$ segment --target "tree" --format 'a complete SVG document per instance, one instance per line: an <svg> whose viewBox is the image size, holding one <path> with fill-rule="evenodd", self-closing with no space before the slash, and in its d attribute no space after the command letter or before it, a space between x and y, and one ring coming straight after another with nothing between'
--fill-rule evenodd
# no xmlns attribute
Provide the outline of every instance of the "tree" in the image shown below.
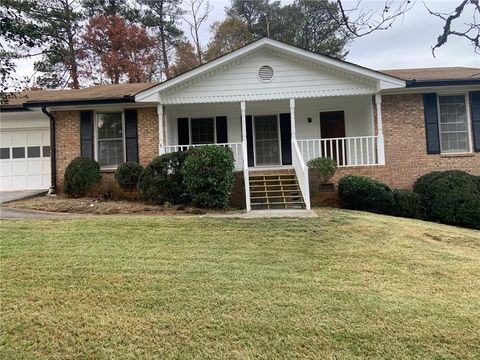
<svg viewBox="0 0 480 360"><path fill-rule="evenodd" d="M268 37L275 38L275 35L280 27L276 25L281 24L280 17L281 5L280 1L258 0L232 0L230 8L226 8L227 16L242 19L247 25L249 30L255 38Z"/></svg>
<svg viewBox="0 0 480 360"><path fill-rule="evenodd" d="M17 91L21 89L24 81L19 80L15 73L16 65L14 60L29 55L30 50L40 45L42 41L42 32L38 25L27 18L23 17L18 9L11 5L12 1L6 0L1 3L0 10L0 21L2 25L2 40L0 43L0 105L7 105L9 100L13 95L11 91ZM29 6L32 4L26 3L22 6Z"/></svg>
<svg viewBox="0 0 480 360"><path fill-rule="evenodd" d="M201 65L203 61L202 47L200 42L199 31L203 23L207 20L212 8L210 5L208 0L189 0L186 1L188 8L187 14L190 16L185 16L181 17L186 21L190 28L191 36L195 45L197 59Z"/></svg>
<svg viewBox="0 0 480 360"><path fill-rule="evenodd" d="M171 68L171 72L172 76L175 76L185 72L196 67L200 64L197 59L193 45L188 41L184 41L177 44L175 54L175 64Z"/></svg>
<svg viewBox="0 0 480 360"><path fill-rule="evenodd" d="M129 82L143 82L150 81L155 60L154 51L156 44L156 39L148 35L145 29L133 24L127 24L125 20L116 16L100 16L95 18L91 18L86 28L85 34L83 38L83 45L85 49L85 55L83 64L85 76L92 77L98 82L105 83L105 75L111 83L117 84L125 80Z"/></svg>
<svg viewBox="0 0 480 360"><path fill-rule="evenodd" d="M179 28L177 24L183 12L183 11L180 7L181 0L137 0L143 7L141 18L141 21L144 26L148 28L153 29L158 39L158 43L160 47L160 56L163 67L163 72L168 80L171 76L170 63L171 51L177 43L179 43L183 37L183 31Z"/></svg>
<svg viewBox="0 0 480 360"><path fill-rule="evenodd" d="M132 7L131 1L127 0L82 0L82 5L85 10L88 17L109 16L118 16L133 22L138 20L138 11Z"/></svg>
<svg viewBox="0 0 480 360"><path fill-rule="evenodd" d="M253 41L253 36L250 32L246 23L237 18L228 17L223 21L214 23L211 27L211 31L213 34L213 38L209 44L205 55L208 61L212 60L222 55L237 49Z"/></svg>

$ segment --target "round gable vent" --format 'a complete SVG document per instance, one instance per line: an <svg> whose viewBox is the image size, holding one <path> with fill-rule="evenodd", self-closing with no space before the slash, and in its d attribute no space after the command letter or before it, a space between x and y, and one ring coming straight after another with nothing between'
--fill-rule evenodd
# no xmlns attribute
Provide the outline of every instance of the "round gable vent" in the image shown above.
<svg viewBox="0 0 480 360"><path fill-rule="evenodd" d="M264 65L260 67L258 71L258 78L262 81L267 82L272 80L274 75L274 71L272 67L268 65Z"/></svg>

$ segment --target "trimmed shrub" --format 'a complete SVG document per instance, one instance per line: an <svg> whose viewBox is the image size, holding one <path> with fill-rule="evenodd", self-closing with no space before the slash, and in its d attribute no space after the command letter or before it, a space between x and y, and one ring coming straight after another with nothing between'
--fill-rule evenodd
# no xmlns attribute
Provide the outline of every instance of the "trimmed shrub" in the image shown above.
<svg viewBox="0 0 480 360"><path fill-rule="evenodd" d="M414 186L414 191L421 196L421 201L426 213L426 218L432 220L439 221L446 224L456 225L480 229L480 178L459 170L450 170L452 171L435 172L424 175L417 180Z"/></svg>
<svg viewBox="0 0 480 360"><path fill-rule="evenodd" d="M339 182L339 196L344 206L352 209L368 211L383 214L393 214L393 210L395 204L392 192L388 186L380 182L365 176L357 176L349 175L341 178Z"/></svg>
<svg viewBox="0 0 480 360"><path fill-rule="evenodd" d="M69 163L66 169L64 177L64 185L63 190L69 196L77 198L86 196L87 194L93 187L101 182L100 166L94 159L85 157L77 157Z"/></svg>
<svg viewBox="0 0 480 360"><path fill-rule="evenodd" d="M182 169L184 163L187 156L187 152L175 152L162 155L152 160L144 169L139 178L138 185L142 192L144 198L150 201L160 203L168 202L172 204L178 204L190 202L184 183L184 179Z"/></svg>
<svg viewBox="0 0 480 360"><path fill-rule="evenodd" d="M307 165L312 172L319 176L320 182L321 184L325 184L332 178L337 170L337 164L332 158L317 157L307 162Z"/></svg>
<svg viewBox="0 0 480 360"><path fill-rule="evenodd" d="M417 193L407 190L395 189L392 191L394 202L394 210L393 214L397 216L413 218L417 216L420 210L421 198Z"/></svg>
<svg viewBox="0 0 480 360"><path fill-rule="evenodd" d="M115 178L118 183L122 189L127 190L132 190L136 188L141 174L143 170L142 166L135 162L127 162L120 165L117 169L115 173Z"/></svg>
<svg viewBox="0 0 480 360"><path fill-rule="evenodd" d="M223 208L227 206L234 181L234 160L233 153L230 148L221 146L211 145L207 145L191 149L184 165L184 172L186 188L192 199L193 204L197 206L211 208Z"/></svg>

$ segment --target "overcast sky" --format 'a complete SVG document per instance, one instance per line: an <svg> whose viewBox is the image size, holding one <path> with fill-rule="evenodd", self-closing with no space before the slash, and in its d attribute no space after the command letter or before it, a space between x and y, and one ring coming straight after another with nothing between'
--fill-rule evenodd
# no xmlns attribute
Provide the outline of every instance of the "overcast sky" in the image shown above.
<svg viewBox="0 0 480 360"><path fill-rule="evenodd" d="M443 25L442 21L429 14L422 1L417 1L413 9L406 14L404 18L397 21L390 29L374 33L362 38L357 39L349 45L349 54L345 60L375 69L388 69L422 67L457 66L480 67L480 55L474 53L472 47L467 40L453 37L449 39L447 44L436 51L436 58L432 56L431 47L440 33ZM208 24L204 26L201 33L203 46L207 44L210 36L209 27L212 23L223 19L225 15L224 8L231 2L227 0L210 0L213 9L208 20ZM460 1L455 0L430 0L425 2L429 8L435 11L451 12ZM33 60L19 62L17 72L21 75L30 76L33 72ZM385 0L362 0L362 7L380 10ZM183 24L184 32L189 35L188 28ZM346 3L356 3L347 0ZM283 3L292 2L283 0Z"/></svg>

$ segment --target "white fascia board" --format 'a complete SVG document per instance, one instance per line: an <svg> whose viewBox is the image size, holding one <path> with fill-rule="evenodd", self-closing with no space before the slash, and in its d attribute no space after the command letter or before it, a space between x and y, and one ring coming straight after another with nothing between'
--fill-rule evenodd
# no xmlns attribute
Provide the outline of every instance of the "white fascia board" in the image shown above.
<svg viewBox="0 0 480 360"><path fill-rule="evenodd" d="M355 75L359 75L379 81L381 89L392 88L401 88L406 86L405 81L376 71L353 64L311 52L280 42L267 38L263 38L240 49L216 59L188 72L166 81L149 89L142 91L135 95L135 102L151 101L153 95L165 89L176 85L180 83L231 61L262 47L269 47L275 50L279 50L312 61L319 62L323 64Z"/></svg>

